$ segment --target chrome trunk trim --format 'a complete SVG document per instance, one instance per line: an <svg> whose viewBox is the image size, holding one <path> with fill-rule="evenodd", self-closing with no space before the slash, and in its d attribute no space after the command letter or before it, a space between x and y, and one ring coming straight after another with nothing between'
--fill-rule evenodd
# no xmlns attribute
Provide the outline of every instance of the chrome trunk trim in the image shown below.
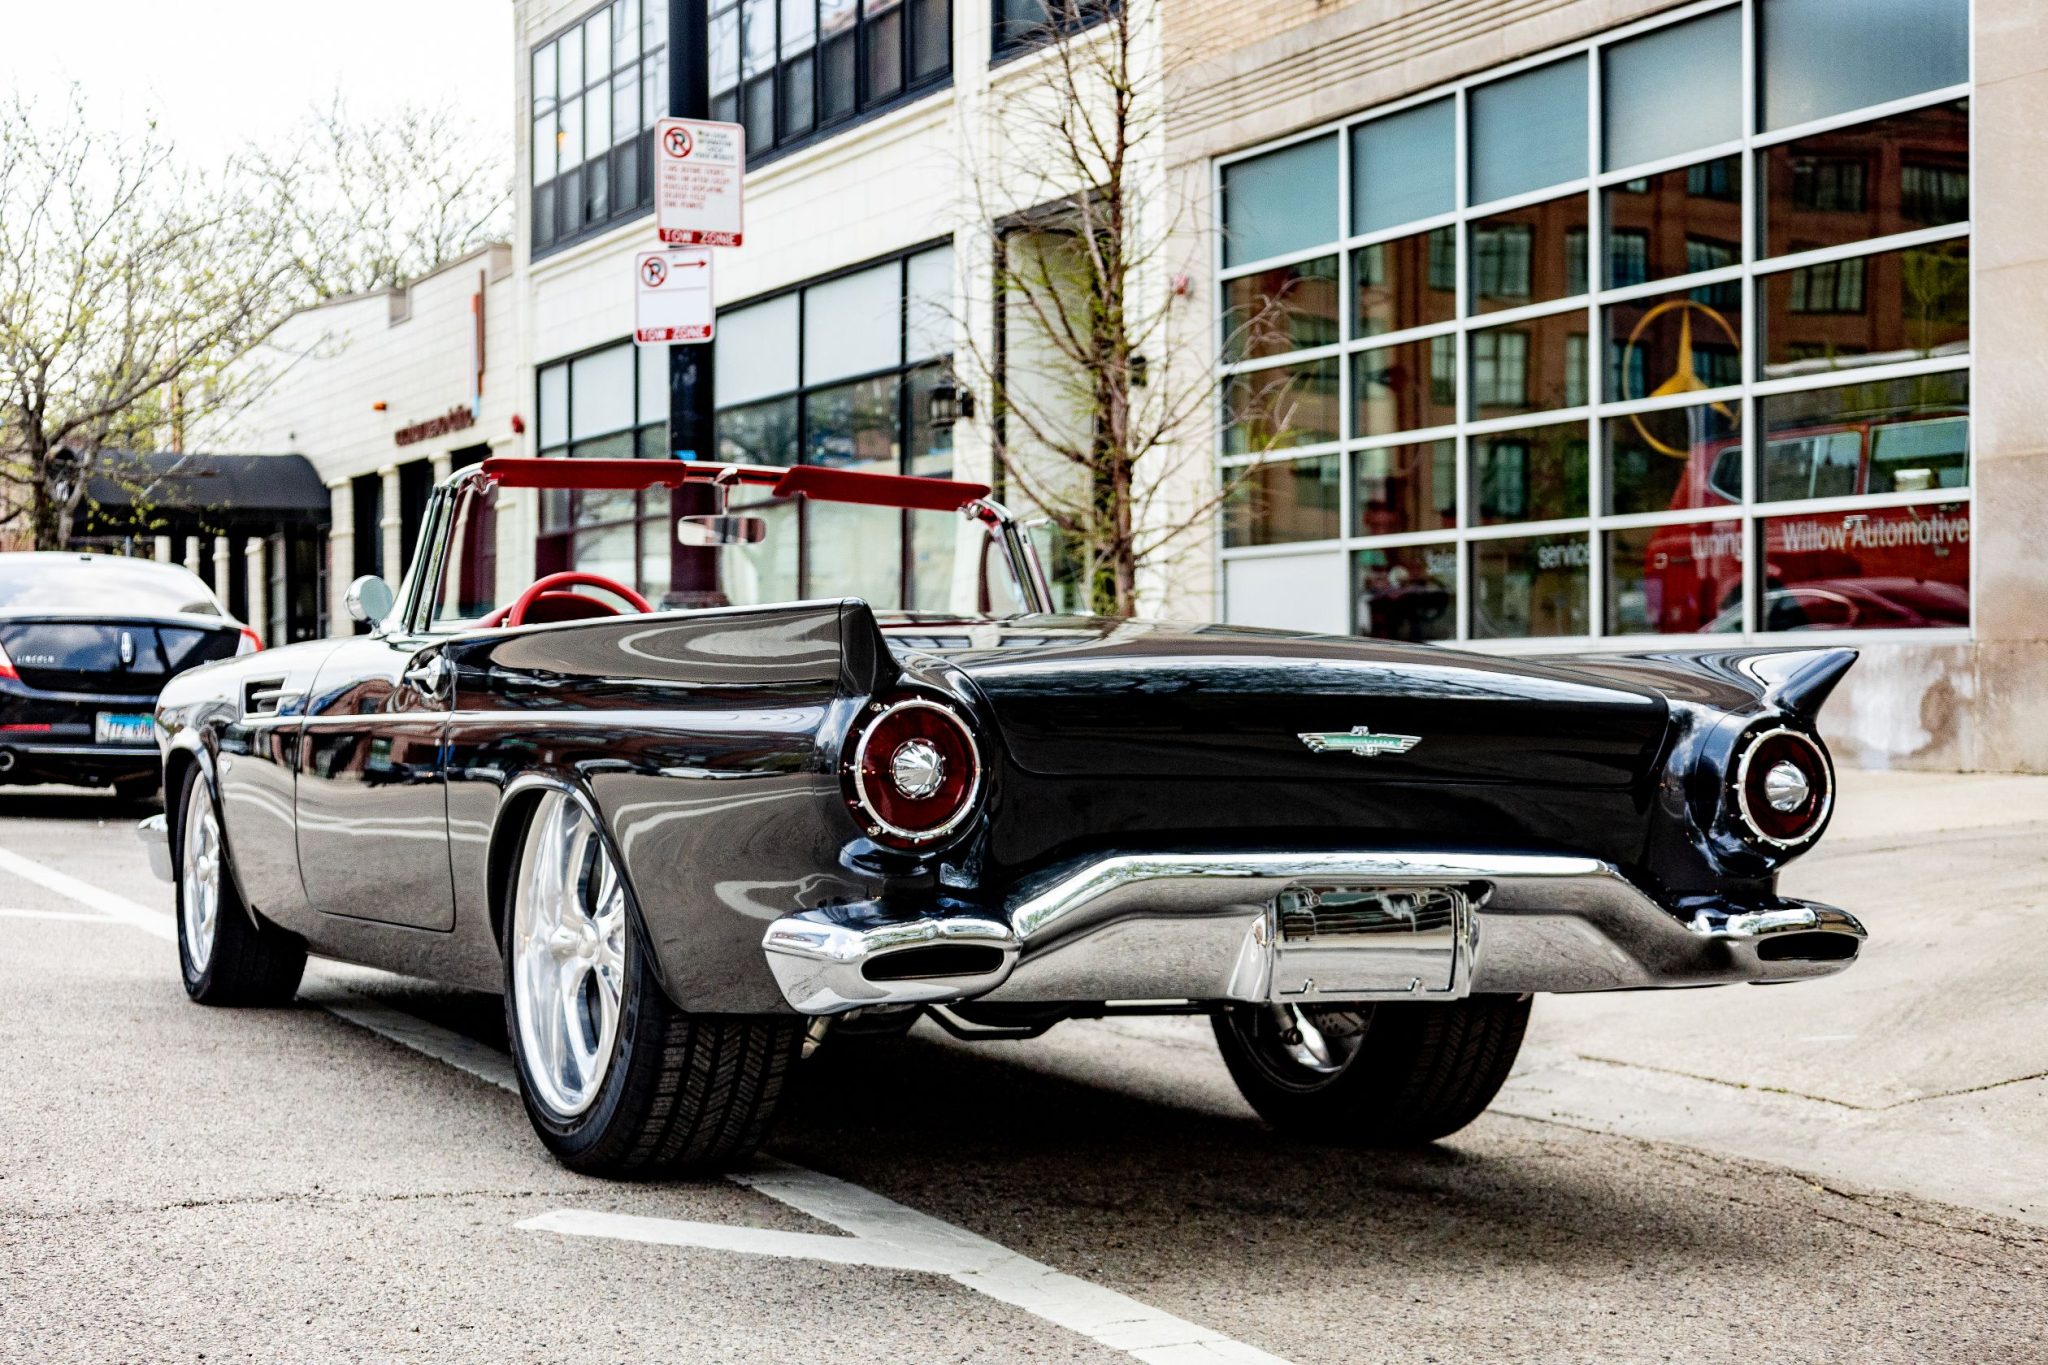
<svg viewBox="0 0 2048 1365"><path fill-rule="evenodd" d="M1851 963L1865 933L1853 917L1831 907L1781 900L1761 908L1715 903L1689 908L1690 919L1660 906L1607 862L1567 855L1371 852L1117 855L1065 866L1020 885L1000 916L968 912L905 918L873 902L789 915L772 924L762 942L767 961L791 1007L808 1014L830 1014L865 1006L977 999L1030 1002L1160 999L1274 1001L1457 998L1470 993L1579 992L1799 979L1839 972ZM1363 933L1318 931L1290 938L1283 924L1289 897L1327 902L1332 891L1353 897L1399 892L1367 916L1379 922ZM1818 936L1826 952L1760 957L1759 944L1792 933ZM1432 922L1399 931L1397 902L1434 906ZM877 973L875 963L907 951L931 953L928 975L899 960ZM931 952L946 946L984 949L972 962Z"/></svg>

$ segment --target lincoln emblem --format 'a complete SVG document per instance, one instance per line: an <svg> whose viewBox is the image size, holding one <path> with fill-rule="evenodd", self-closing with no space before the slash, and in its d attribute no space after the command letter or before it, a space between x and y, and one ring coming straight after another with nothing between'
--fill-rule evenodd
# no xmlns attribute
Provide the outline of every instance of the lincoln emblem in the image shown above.
<svg viewBox="0 0 2048 1365"><path fill-rule="evenodd" d="M1346 732L1319 732L1301 733L1297 736L1313 753L1333 752L1350 753L1358 756L1403 755L1420 743L1420 735L1376 734L1366 726L1357 726Z"/></svg>

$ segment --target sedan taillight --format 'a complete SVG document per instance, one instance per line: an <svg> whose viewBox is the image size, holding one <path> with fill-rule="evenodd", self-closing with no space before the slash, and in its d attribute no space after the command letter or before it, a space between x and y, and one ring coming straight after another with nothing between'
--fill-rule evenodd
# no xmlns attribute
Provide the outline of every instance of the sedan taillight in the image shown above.
<svg viewBox="0 0 2048 1365"><path fill-rule="evenodd" d="M982 771L978 748L966 722L951 708L924 698L902 697L872 702L852 736L844 766L848 800L867 833L879 842L903 849L928 845L957 830L972 810L980 791Z"/></svg>
<svg viewBox="0 0 2048 1365"><path fill-rule="evenodd" d="M15 681L20 681L18 672L7 653L4 646L0 646L0 679Z"/></svg>
<svg viewBox="0 0 2048 1365"><path fill-rule="evenodd" d="M253 629L243 625L239 630L240 638L237 650L237 656L250 654L262 650L264 646L262 639Z"/></svg>

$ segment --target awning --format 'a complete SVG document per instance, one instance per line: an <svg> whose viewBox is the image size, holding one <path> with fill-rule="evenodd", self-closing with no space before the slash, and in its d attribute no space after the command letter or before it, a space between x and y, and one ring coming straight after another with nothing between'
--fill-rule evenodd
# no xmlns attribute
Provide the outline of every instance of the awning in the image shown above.
<svg viewBox="0 0 2048 1365"><path fill-rule="evenodd" d="M330 520L330 492L306 457L294 454L200 454L103 452L96 461L85 503L80 507L80 529L87 534L132 531L172 534L255 532L290 526L325 526Z"/></svg>

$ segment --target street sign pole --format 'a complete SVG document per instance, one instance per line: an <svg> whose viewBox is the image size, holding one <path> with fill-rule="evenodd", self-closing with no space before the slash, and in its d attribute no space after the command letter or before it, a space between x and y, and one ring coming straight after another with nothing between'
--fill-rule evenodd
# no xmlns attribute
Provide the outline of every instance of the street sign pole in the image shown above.
<svg viewBox="0 0 2048 1365"><path fill-rule="evenodd" d="M715 459L717 454L714 415L713 378L714 358L712 345L679 345L670 347L670 454L678 458ZM668 111L671 117L709 119L709 37L707 0L667 0L669 26Z"/></svg>
<svg viewBox="0 0 2048 1365"><path fill-rule="evenodd" d="M672 457L709 460L717 457L714 409L714 347L710 344L670 345L669 453ZM710 117L708 0L668 0L669 55L667 104L669 116L698 119ZM685 546L669 537L671 595L678 605L709 606L720 603L717 549ZM715 510L709 490L700 484L673 490L670 509L674 516L700 514ZM649 156L659 156L659 148L649 147Z"/></svg>

